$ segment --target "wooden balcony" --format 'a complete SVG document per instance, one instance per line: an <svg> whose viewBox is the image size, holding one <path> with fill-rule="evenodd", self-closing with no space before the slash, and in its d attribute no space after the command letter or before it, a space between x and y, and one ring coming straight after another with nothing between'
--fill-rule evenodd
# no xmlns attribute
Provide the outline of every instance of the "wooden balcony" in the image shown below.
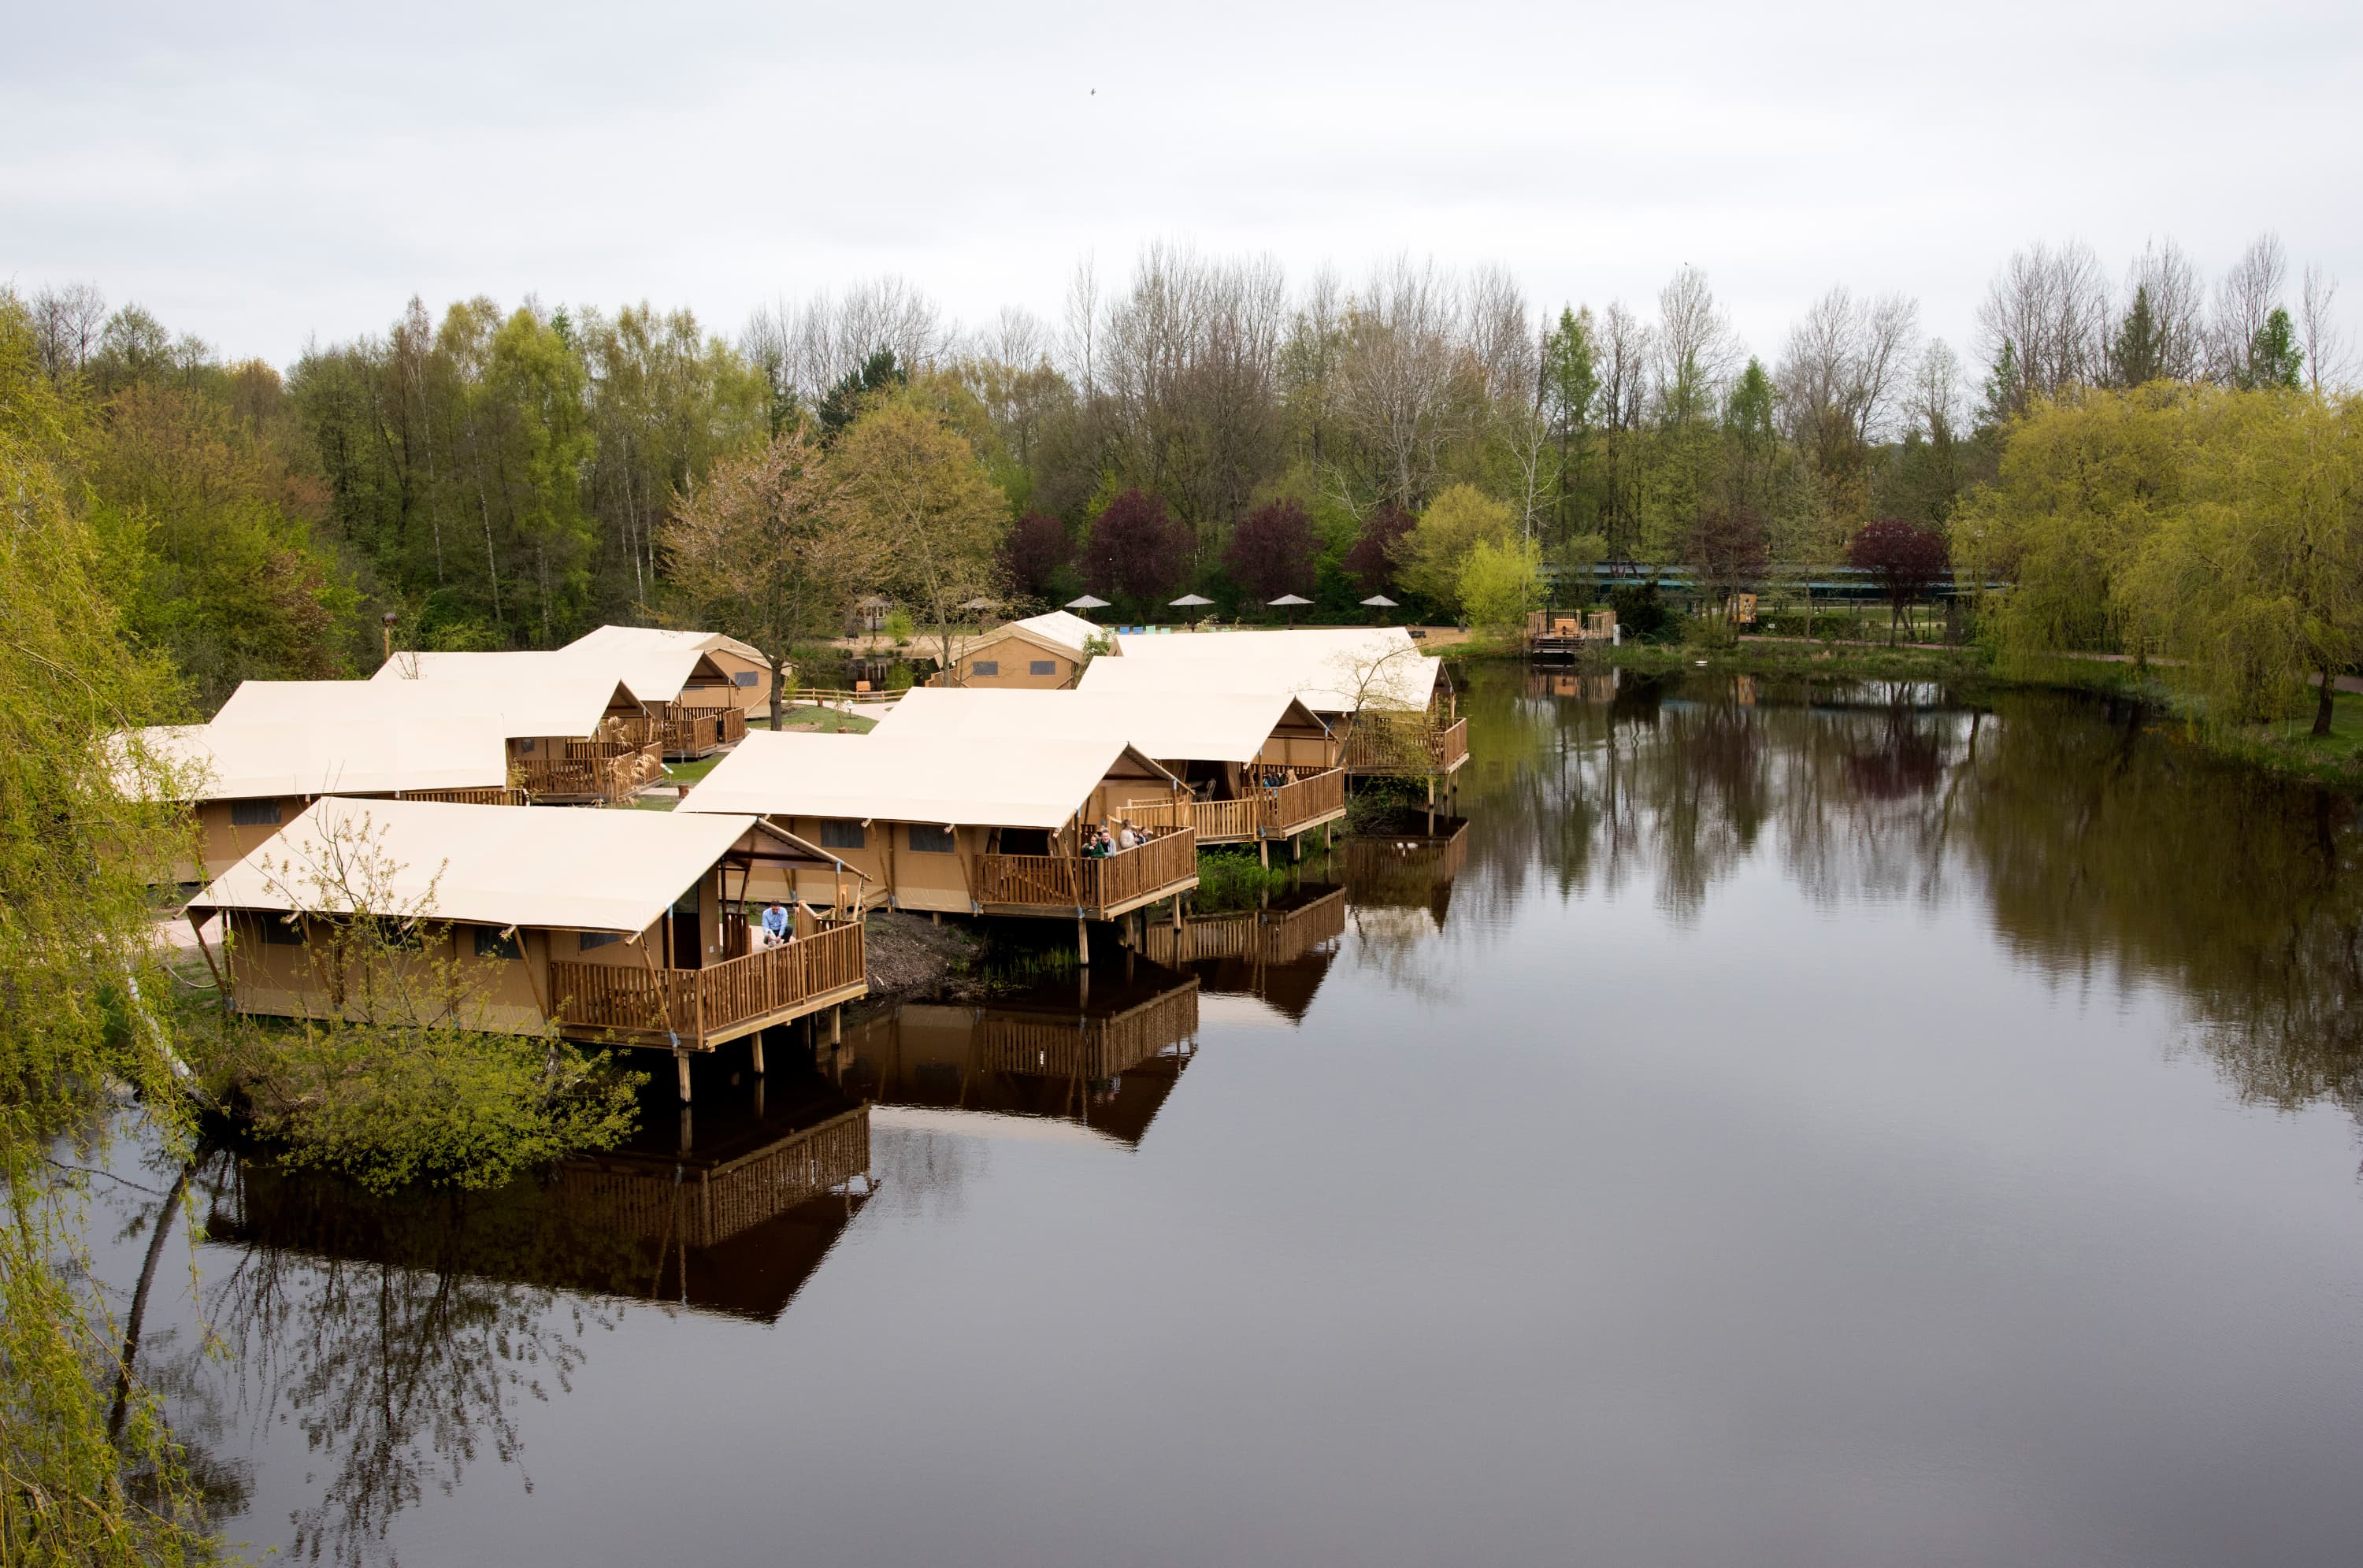
<svg viewBox="0 0 2363 1568"><path fill-rule="evenodd" d="M1248 842L1271 838L1288 838L1345 816L1345 769L1336 767L1304 774L1276 789L1257 788L1249 796L1239 800L1179 801L1159 799L1127 801L1124 813L1137 825L1157 827L1193 826L1201 845Z"/></svg>
<svg viewBox="0 0 2363 1568"><path fill-rule="evenodd" d="M527 804L529 798L526 790L515 786L405 790L396 792L396 799L449 803L521 806Z"/></svg>
<svg viewBox="0 0 2363 1568"><path fill-rule="evenodd" d="M1034 916L1060 915L1106 921L1197 886L1196 834L1192 827L1168 827L1137 848L1103 858L1048 856L985 855L978 859L974 898L982 913Z"/></svg>
<svg viewBox="0 0 2363 1568"><path fill-rule="evenodd" d="M859 997L866 993L866 952L861 924L849 922L699 969L662 969L554 961L549 966L552 1004L564 1033L575 1039L702 1050Z"/></svg>
<svg viewBox="0 0 2363 1568"><path fill-rule="evenodd" d="M987 1010L977 1023L977 1062L983 1070L1026 1077L1104 1080L1117 1077L1147 1061L1194 1039L1199 1024L1199 986L1194 980L1115 1016L1050 1019Z"/></svg>
<svg viewBox="0 0 2363 1568"><path fill-rule="evenodd" d="M1294 963L1341 937L1346 928L1346 890L1341 889L1289 910L1256 910L1185 920L1178 928L1154 923L1147 929L1145 952L1152 961L1171 967L1201 961L1241 959L1258 966Z"/></svg>
<svg viewBox="0 0 2363 1568"><path fill-rule="evenodd" d="M1453 772L1466 762L1468 755L1468 722L1464 717L1439 726L1429 720L1366 713L1357 719L1345 750L1344 769L1355 776L1431 776Z"/></svg>
<svg viewBox="0 0 2363 1568"><path fill-rule="evenodd" d="M512 783L542 803L617 804L628 801L661 776L661 754L655 742L602 739L565 741L560 752L549 748L511 758Z"/></svg>
<svg viewBox="0 0 2363 1568"><path fill-rule="evenodd" d="M746 712L734 704L726 707L700 706L675 703L664 705L657 726L666 760L697 760L744 739L747 733Z"/></svg>

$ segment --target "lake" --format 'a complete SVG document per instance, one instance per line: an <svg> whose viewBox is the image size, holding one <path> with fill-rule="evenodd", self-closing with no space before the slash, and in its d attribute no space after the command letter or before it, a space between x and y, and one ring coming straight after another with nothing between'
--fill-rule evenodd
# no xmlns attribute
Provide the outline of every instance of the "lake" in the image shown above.
<svg viewBox="0 0 2363 1568"><path fill-rule="evenodd" d="M760 1085L739 1054L701 1065L691 1113L652 1090L636 1148L503 1193L385 1200L217 1154L196 1175L207 1230L193 1299L178 1234L162 1253L141 1350L237 1539L320 1561L409 1563L1138 1563L2090 1564L2351 1563L2363 1550L2350 1487L2363 1441L2363 878L2351 803L2208 760L2136 709L2033 692L1966 702L1933 687L1668 681L1491 667L1469 679L1472 759L1443 812L1404 812L1344 845L1271 904L1153 931L1139 955L1099 941L1087 974L1047 948L1008 962L994 996L880 1011L809 1061L777 1048ZM157 1199L117 1185L103 1188L102 1269L128 1287ZM200 1314L228 1353L201 1354Z"/></svg>

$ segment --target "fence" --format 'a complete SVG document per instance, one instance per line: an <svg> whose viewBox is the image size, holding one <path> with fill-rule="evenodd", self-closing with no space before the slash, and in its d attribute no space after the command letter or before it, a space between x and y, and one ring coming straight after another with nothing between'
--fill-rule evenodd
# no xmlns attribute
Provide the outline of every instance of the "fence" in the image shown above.
<svg viewBox="0 0 2363 1568"><path fill-rule="evenodd" d="M980 904L1079 912L1095 918L1109 918L1120 908L1144 901L1181 884L1194 884L1196 874L1196 834L1192 827L1167 828L1141 846L1102 858L1071 856L987 855L979 858L975 897Z"/></svg>
<svg viewBox="0 0 2363 1568"><path fill-rule="evenodd" d="M850 922L700 969L635 969L625 966L555 961L549 966L551 988L560 1023L571 1030L619 1036L647 1043L679 1043L682 1047L707 1049L715 1039L758 1020L771 1020L811 999L860 985L867 978L863 926Z"/></svg>

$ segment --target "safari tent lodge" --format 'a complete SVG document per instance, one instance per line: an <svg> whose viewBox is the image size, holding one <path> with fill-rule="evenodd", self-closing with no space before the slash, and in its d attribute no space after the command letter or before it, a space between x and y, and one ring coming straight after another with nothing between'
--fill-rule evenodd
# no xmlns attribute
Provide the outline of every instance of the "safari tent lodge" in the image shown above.
<svg viewBox="0 0 2363 1568"><path fill-rule="evenodd" d="M1114 639L1093 623L1063 610L1005 624L969 641L958 650L951 678L935 677L930 685L971 688L1054 690L1074 687L1084 666L1089 643L1102 638L1113 648Z"/></svg>
<svg viewBox="0 0 2363 1568"><path fill-rule="evenodd" d="M214 916L222 916L223 953L205 948L237 1011L261 1016L369 1019L414 1021L423 1007L467 1030L536 1034L551 1026L571 1040L672 1050L683 1099L688 1096L687 1055L754 1035L758 1072L762 1029L838 1008L866 994L866 955L861 923L798 904L788 941L766 946L749 924L749 906L803 887L837 886L838 908L860 908L860 870L752 815L527 810L501 812L446 803L329 799L316 802L282 830L277 842L233 865L187 906L201 943ZM370 963L405 966L400 974L350 973L337 934L360 904L407 933ZM481 973L452 960L486 960Z"/></svg>
<svg viewBox="0 0 2363 1568"><path fill-rule="evenodd" d="M933 735L902 734L882 730L861 735L757 732L684 796L678 813L757 814L859 869L892 908L938 912L1112 920L1197 886L1195 834L1189 826L1145 827L1139 846L1100 858L1086 854L1085 829L1122 818L1136 799L1180 797L1182 781L1137 748L1118 741L1045 740L989 746ZM817 907L833 890L799 883L798 896Z"/></svg>
<svg viewBox="0 0 2363 1568"><path fill-rule="evenodd" d="M929 735L979 746L1011 741L1067 740L1128 743L1181 779L1187 794L1152 793L1126 802L1123 814L1137 825L1192 826L1200 845L1287 842L1343 818L1347 808L1338 745L1328 725L1289 693L1172 692L1149 700L1103 690L918 690L909 693L880 723L876 735Z"/></svg>

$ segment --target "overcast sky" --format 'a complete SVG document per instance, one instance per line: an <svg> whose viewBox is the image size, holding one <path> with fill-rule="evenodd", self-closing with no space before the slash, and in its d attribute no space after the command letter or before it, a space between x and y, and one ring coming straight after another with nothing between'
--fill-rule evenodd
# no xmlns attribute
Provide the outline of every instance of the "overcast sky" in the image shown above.
<svg viewBox="0 0 2363 1568"><path fill-rule="evenodd" d="M0 58L0 276L22 289L86 280L235 353L290 362L306 343L383 329L407 298L687 305L731 334L757 304L896 271L971 324L1013 303L1054 316L1066 276L1084 251L1118 273L1148 238L1275 254L1295 276L1329 260L1350 279L1386 254L1506 264L1537 304L1647 299L1679 264L1704 267L1752 348L1771 358L1794 311L1832 283L1917 295L1925 326L1967 349L1974 303L2010 250L2036 239L2086 239L2115 274L2149 235L2176 236L2212 274L2264 228L2348 281L2342 317L2363 322L2363 6L2302 3L1700 6L1245 5L705 5L109 6L103 2L13 15Z"/></svg>

